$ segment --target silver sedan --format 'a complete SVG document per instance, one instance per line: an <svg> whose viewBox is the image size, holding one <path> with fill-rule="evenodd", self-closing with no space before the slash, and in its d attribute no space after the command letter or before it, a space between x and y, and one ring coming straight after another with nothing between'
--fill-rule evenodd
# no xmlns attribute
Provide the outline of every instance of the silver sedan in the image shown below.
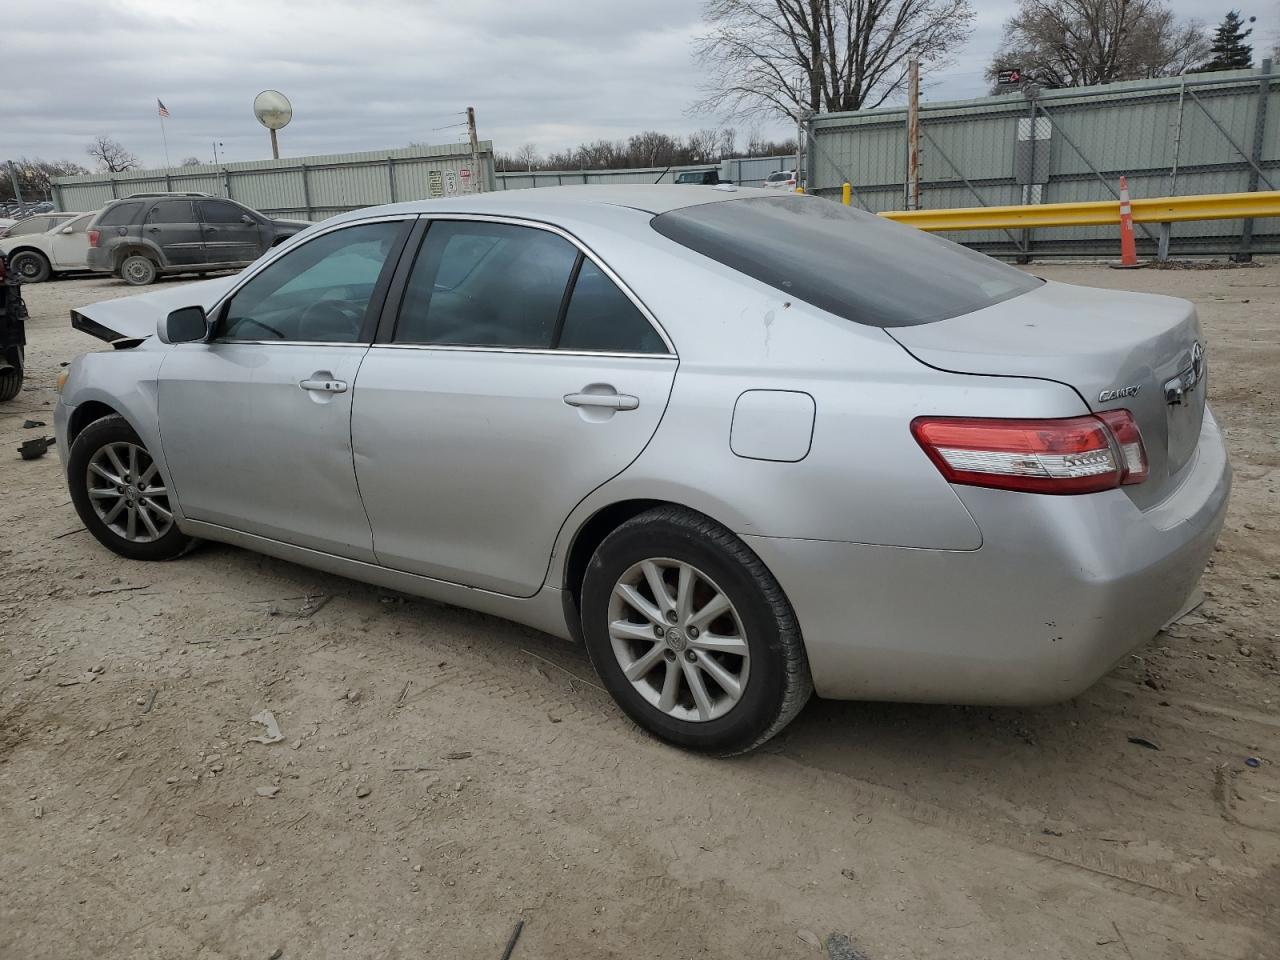
<svg viewBox="0 0 1280 960"><path fill-rule="evenodd" d="M963 247L820 198L725 186L538 189L365 209L310 227L236 276L80 308L72 323L116 345L70 364L55 418L71 495L83 521L104 546L132 560L174 559L199 539L221 541L375 584L487 612L585 643L602 681L635 722L674 744L724 754L750 749L781 730L814 691L823 697L1003 704L1040 704L1076 696L1175 615L1195 588L1223 521L1231 478L1221 434L1205 404L1206 358L1197 317L1187 301L1047 283Z"/></svg>

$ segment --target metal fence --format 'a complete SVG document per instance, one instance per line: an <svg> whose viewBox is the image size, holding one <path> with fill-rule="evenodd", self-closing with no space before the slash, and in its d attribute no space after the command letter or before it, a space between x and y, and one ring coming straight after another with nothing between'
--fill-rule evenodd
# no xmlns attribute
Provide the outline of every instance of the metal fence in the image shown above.
<svg viewBox="0 0 1280 960"><path fill-rule="evenodd" d="M379 204L472 192L476 178L482 178L487 191L494 189L491 142L479 143L479 169L474 171L469 145L414 146L395 150L186 167L57 178L53 183L54 199L58 210L95 210L113 199L140 192L195 191L231 198L274 217L318 220L345 211Z"/></svg>
<svg viewBox="0 0 1280 960"><path fill-rule="evenodd" d="M923 209L1117 199L1119 176L1125 175L1134 198L1275 189L1280 180L1280 79L1265 60L1262 69L1056 90L1034 90L967 101L922 105L920 113L920 204ZM906 207L907 153L907 111L899 108L821 115L810 119L806 165L810 192L837 198L845 181L852 183L856 203L875 212ZM991 253L1013 256L1114 256L1117 245L1116 230L1105 226L1009 231L974 231L947 236ZM1174 225L1171 248L1174 254L1237 254L1280 251L1280 220L1188 222ZM1138 243L1148 253L1155 252L1156 230L1141 224Z"/></svg>
<svg viewBox="0 0 1280 960"><path fill-rule="evenodd" d="M749 186L760 186L771 173L795 168L795 155L751 158L733 158L711 163L661 167L630 168L614 170L514 171L500 171L496 173L497 189L514 189L579 184L672 184L679 173L717 170L720 179Z"/></svg>
<svg viewBox="0 0 1280 960"><path fill-rule="evenodd" d="M232 198L271 216L315 220L357 208L392 202L471 193L475 176L468 145L452 144L373 152L197 166L66 177L54 180L54 201L58 210L93 211L111 200L139 192L194 191ZM721 179L752 185L760 184L774 171L794 168L795 156L730 159L710 164L612 170L494 172L491 142L480 142L480 173L486 191L575 184L672 183L679 172L717 169Z"/></svg>

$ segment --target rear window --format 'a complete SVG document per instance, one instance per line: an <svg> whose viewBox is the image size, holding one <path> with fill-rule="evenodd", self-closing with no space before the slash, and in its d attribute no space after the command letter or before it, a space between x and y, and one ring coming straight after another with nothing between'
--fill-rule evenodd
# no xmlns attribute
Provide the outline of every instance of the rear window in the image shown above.
<svg viewBox="0 0 1280 960"><path fill-rule="evenodd" d="M651 225L663 236L807 303L854 322L881 327L920 325L968 313L1023 294L1043 282L1010 266L928 233L817 197L788 196L773 198L754 198L704 204L670 211L654 218Z"/></svg>
<svg viewBox="0 0 1280 960"><path fill-rule="evenodd" d="M133 222L142 206L141 202L124 202L110 207L104 210L98 223L99 226L127 225Z"/></svg>

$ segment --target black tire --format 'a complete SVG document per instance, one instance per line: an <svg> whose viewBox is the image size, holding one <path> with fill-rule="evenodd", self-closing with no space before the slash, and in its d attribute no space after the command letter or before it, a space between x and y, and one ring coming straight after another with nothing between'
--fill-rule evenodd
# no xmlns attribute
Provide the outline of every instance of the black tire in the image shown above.
<svg viewBox="0 0 1280 960"><path fill-rule="evenodd" d="M151 257L144 254L133 254L124 258L120 263L119 274L126 284L137 286L152 284L156 279L158 274L158 265Z"/></svg>
<svg viewBox="0 0 1280 960"><path fill-rule="evenodd" d="M44 282L50 279L52 272L50 262L45 256L37 251L25 250L11 256L9 268L20 277L22 282L27 284Z"/></svg>
<svg viewBox="0 0 1280 960"><path fill-rule="evenodd" d="M17 359L17 364L0 372L0 402L12 400L20 393L24 377L24 351L23 347L16 347L16 357L6 358L10 360Z"/></svg>
<svg viewBox="0 0 1280 960"><path fill-rule="evenodd" d="M639 515L618 527L599 545L587 569L582 586L582 629L591 661L605 686L632 720L656 736L678 746L728 756L754 749L782 730L804 706L812 692L812 681L797 621L783 590L762 562L735 534L705 516L680 507L658 507ZM737 703L723 715L710 720L685 720L669 715L648 701L626 677L613 649L609 629L611 595L623 574L644 560L659 557L691 565L711 580L737 610L749 651L751 668Z"/></svg>
<svg viewBox="0 0 1280 960"><path fill-rule="evenodd" d="M122 416L113 415L95 421L84 428L71 445L67 467L69 489L76 510L86 527L100 543L119 555L134 560L154 561L175 559L189 550L196 542L182 532L174 522L160 538L147 542L135 542L116 532L95 512L89 493L89 464L96 454L110 443L130 443L145 448L137 434Z"/></svg>

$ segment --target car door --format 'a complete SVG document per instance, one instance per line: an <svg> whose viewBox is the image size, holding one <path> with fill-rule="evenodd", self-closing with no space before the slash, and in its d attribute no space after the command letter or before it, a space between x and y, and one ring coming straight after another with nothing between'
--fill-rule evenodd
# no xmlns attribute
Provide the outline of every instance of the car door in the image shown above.
<svg viewBox="0 0 1280 960"><path fill-rule="evenodd" d="M142 237L159 248L170 265L191 265L205 262L204 244L201 227L195 205L191 199L182 198L158 199L147 213L142 228Z"/></svg>
<svg viewBox="0 0 1280 960"><path fill-rule="evenodd" d="M388 567L515 596L533 596L543 583L557 532L575 505L592 490L626 468L648 443L666 407L677 363L670 346L638 304L595 259L555 228L509 220L445 218L432 221L413 260L406 253L394 289L404 285L397 312L390 306L357 379L351 426L357 475L371 523L377 560Z"/></svg>
<svg viewBox="0 0 1280 960"><path fill-rule="evenodd" d="M258 219L237 204L221 199L205 199L198 202L202 215L206 260L211 263L247 263L256 259L263 251L263 231Z"/></svg>
<svg viewBox="0 0 1280 960"><path fill-rule="evenodd" d="M372 536L356 483L350 438L351 390L367 348L390 273L413 218L383 219L335 227L293 248L251 275L215 312L211 342L175 345L163 361L159 378L160 429L165 453L182 511L189 518L349 558L373 561Z"/></svg>
<svg viewBox="0 0 1280 960"><path fill-rule="evenodd" d="M95 214L87 214L61 224L52 231L52 240L50 246L50 261L56 269L84 269L86 265L88 247L87 228Z"/></svg>

